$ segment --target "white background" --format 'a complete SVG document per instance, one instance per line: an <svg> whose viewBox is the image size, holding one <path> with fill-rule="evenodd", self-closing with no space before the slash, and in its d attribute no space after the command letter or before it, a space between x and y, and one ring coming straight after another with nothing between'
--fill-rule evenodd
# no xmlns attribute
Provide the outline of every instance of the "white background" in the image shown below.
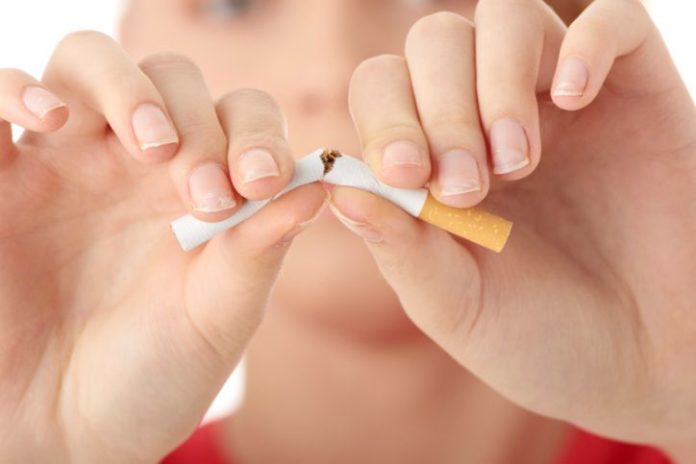
<svg viewBox="0 0 696 464"><path fill-rule="evenodd" d="M0 0L0 67L20 68L39 78L56 43L68 32L81 29L99 30L115 36L123 0ZM696 18L696 3L689 0L653 0L648 2L652 15L662 32L676 62L693 96L696 96L696 29L694 25ZM241 399L243 379L243 369L237 369L209 411L207 419L217 417L232 409Z"/></svg>

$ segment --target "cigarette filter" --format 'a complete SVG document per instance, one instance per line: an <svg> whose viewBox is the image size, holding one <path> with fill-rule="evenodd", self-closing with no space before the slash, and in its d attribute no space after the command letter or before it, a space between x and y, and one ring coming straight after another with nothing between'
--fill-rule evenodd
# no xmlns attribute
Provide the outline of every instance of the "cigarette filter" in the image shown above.
<svg viewBox="0 0 696 464"><path fill-rule="evenodd" d="M389 186L379 181L366 164L357 159L334 150L328 150L321 148L304 157L297 162L294 176L286 188L269 200L247 202L229 218L223 221L212 223L201 221L190 215L180 217L170 224L182 249L188 251L209 240L216 235L234 226L248 218L278 197L298 187L321 180L335 185L352 187L365 190L384 198L399 206L410 214L451 233L497 252L502 251L511 231L512 223L504 219L478 208L457 209L446 206L438 202L429 194L427 189L400 189Z"/></svg>
<svg viewBox="0 0 696 464"><path fill-rule="evenodd" d="M451 233L494 251L501 252L510 234L512 226L511 222L495 215L478 208L456 209L440 203L429 194L418 217L427 222Z"/></svg>

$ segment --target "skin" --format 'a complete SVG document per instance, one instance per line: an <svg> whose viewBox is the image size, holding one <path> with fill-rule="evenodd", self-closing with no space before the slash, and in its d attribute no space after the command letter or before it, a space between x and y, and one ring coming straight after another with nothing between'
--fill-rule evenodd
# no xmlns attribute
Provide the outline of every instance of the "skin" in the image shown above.
<svg viewBox="0 0 696 464"><path fill-rule="evenodd" d="M128 56L112 40L95 33L73 34L60 43L40 83L18 71L0 70L0 118L32 130L12 145L8 123L0 125L0 177L2 221L0 401L0 461L17 462L153 462L188 436L246 347L248 351L247 399L219 439L243 462L404 462L551 462L567 435L566 421L607 436L661 446L679 462L693 459L696 378L690 369L696 347L692 276L695 185L691 182L696 149L694 107L645 11L634 1L598 1L568 29L539 2L450 2L402 4L344 1L268 2L233 20L199 15L196 2L154 0L132 3L123 23L122 42ZM229 172L235 199L269 197L292 176L292 159L325 144L363 157L386 183L413 188L430 180L434 196L458 207L478 203L516 222L511 241L502 255L491 254L418 222L383 200L352 189L333 189L331 205L347 229L326 212L295 241L275 282L290 241L320 211L325 193L317 184L287 195L250 220L191 254L181 253L168 230L168 221L187 210L206 220L222 219L234 208L212 214L195 211L187 182L196 166L212 162ZM531 163L522 170L500 176L491 174L491 125L501 116L513 117L525 127ZM443 198L437 178L441 154L454 146L472 151L484 176L481 191ZM177 132L176 141L142 150L131 117L142 102L162 107ZM240 155L253 146L267 148L279 164L279 175L243 185ZM581 58L588 68L590 83L579 96L548 95L562 83L553 76L566 57ZM407 139L421 147L422 165L384 169L381 149L390 141ZM21 100L27 85L41 85L65 101L38 119ZM228 91L244 87L262 88L278 99L258 91ZM428 15L442 7L458 13Z"/></svg>

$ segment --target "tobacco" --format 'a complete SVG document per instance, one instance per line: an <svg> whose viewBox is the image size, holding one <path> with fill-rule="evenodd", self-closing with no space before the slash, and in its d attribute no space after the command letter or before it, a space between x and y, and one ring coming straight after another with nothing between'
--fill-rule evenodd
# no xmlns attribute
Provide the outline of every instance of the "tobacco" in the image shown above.
<svg viewBox="0 0 696 464"><path fill-rule="evenodd" d="M335 163L336 159L343 155L338 151L333 149L325 149L320 157L324 165L324 175L328 174L332 170Z"/></svg>

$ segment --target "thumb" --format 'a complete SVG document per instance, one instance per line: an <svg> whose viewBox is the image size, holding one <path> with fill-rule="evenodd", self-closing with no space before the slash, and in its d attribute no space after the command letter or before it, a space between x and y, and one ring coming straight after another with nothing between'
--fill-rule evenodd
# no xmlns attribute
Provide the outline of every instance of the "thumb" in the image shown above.
<svg viewBox="0 0 696 464"><path fill-rule="evenodd" d="M416 219L386 200L367 192L346 187L336 187L332 192L330 207L339 220L348 228L364 239L384 277L396 293L406 313L417 326L438 343L450 339L453 334L472 324L480 306L481 298L481 277L478 265L470 251L446 232Z"/></svg>
<svg viewBox="0 0 696 464"><path fill-rule="evenodd" d="M262 318L266 302L292 238L308 226L318 214L325 202L326 194L321 184L310 184L287 193L264 208L251 218L211 240L198 252L183 254L170 230L149 261L154 264L140 274L140 284L118 308L91 322L89 329L83 333L73 358L72 374L65 387L67 391L76 392L66 409L79 409L81 417L89 418L90 430L96 430L117 444L120 455L133 456L128 462L151 461L172 449L192 432L241 357L245 347ZM80 384L85 391L98 393L86 395L75 390Z"/></svg>
<svg viewBox="0 0 696 464"><path fill-rule="evenodd" d="M249 337L258 323L288 247L292 239L310 225L321 212L326 201L326 193L320 184L312 184L292 191L267 206L253 217L209 242L190 264L186 279L185 302L192 320L212 346L225 358L229 356L226 351L237 352Z"/></svg>

